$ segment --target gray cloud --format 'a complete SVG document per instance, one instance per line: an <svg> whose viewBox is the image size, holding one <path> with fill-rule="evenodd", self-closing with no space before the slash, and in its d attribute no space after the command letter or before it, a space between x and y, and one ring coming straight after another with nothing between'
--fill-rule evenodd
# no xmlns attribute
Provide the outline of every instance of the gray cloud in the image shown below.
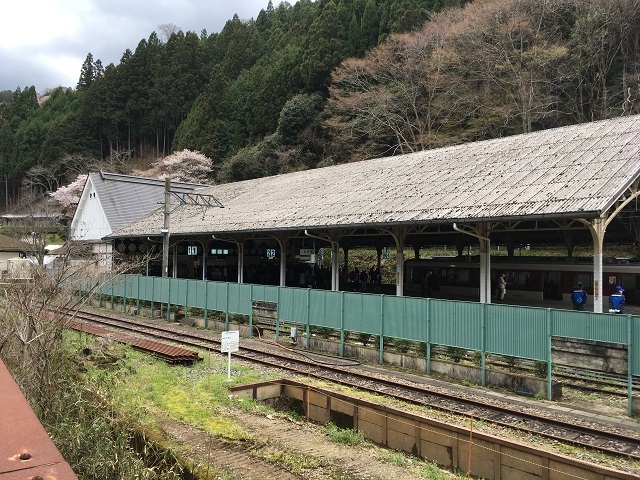
<svg viewBox="0 0 640 480"><path fill-rule="evenodd" d="M27 45L14 44L8 51L0 45L0 90L13 90L34 85L39 92L59 86L76 87L82 64L88 53L92 53L94 59L100 59L105 66L111 63L118 64L126 48L134 51L140 40L146 38L162 24L173 24L185 31L193 31L199 34L204 29L211 33L220 31L226 22L236 14L244 20L257 17L261 9L267 8L268 0L236 0L232 2L216 0L55 0L47 7L64 9L73 19L67 30L51 31L51 40ZM63 28L59 25L51 25L50 29ZM24 28L31 28L28 23Z"/></svg>

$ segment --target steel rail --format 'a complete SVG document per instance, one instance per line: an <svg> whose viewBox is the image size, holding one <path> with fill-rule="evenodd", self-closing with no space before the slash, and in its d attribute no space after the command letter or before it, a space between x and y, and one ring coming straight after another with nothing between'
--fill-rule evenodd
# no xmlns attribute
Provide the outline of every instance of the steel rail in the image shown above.
<svg viewBox="0 0 640 480"><path fill-rule="evenodd" d="M308 359L313 355L295 351L298 358L241 345L241 349L235 355L246 360L277 368L282 368L299 374L330 381L373 393L389 396L418 405L428 406L454 414L467 416L537 435L614 455L640 460L640 438L613 432L604 432L600 429L582 426L539 415L490 404L476 400L436 391L421 386L411 385L356 372L339 367L320 364ZM220 341L200 333L180 331L176 328L163 325L153 325L145 321L127 319L82 311L76 315L89 321L103 323L113 327L133 331L211 351L211 344L219 345ZM140 327L156 332L141 332ZM352 379L358 379L361 383L355 383ZM179 340L174 336L185 337Z"/></svg>

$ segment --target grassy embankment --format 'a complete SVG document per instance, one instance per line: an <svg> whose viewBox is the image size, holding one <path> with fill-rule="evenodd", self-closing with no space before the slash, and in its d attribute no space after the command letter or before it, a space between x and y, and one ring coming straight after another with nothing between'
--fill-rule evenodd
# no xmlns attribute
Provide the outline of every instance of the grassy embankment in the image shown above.
<svg viewBox="0 0 640 480"><path fill-rule="evenodd" d="M232 449L240 449L260 460L269 462L300 475L309 469L332 469L322 461L294 452L279 450L267 455L257 450L269 439L257 438L255 433L240 425L237 419L244 415L271 416L274 411L271 407L255 401L231 397L227 388L230 384L255 382L275 378L275 373L232 363L232 382L227 382L227 361L214 355L193 366L170 366L151 357L122 346L105 344L88 337L73 335L67 346L75 360L74 374L70 376L60 404L69 415L58 415L57 420L46 424L54 440L81 479L114 478L130 478L170 480L192 478L191 472L201 480L217 479L230 480L237 478L232 471L214 467L212 461L195 448L195 438L208 438L222 441ZM367 448L376 449L379 461L410 469L413 477L428 479L450 479L450 475L441 471L431 463L389 452L367 443ZM176 424L196 434L190 443L167 434L168 425L175 429ZM321 429L332 442L347 443L334 427ZM348 448L364 448L360 442ZM76 406L63 407L64 403Z"/></svg>

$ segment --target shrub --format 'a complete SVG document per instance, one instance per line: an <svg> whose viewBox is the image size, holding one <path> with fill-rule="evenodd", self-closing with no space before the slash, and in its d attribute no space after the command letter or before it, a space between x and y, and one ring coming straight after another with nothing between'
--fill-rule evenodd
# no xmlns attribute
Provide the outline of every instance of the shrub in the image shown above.
<svg viewBox="0 0 640 480"><path fill-rule="evenodd" d="M395 350L399 353L405 353L409 351L411 344L411 342L407 340L403 339L396 339L394 343Z"/></svg>
<svg viewBox="0 0 640 480"><path fill-rule="evenodd" d="M356 431L352 429L341 429L332 423L327 423L325 427L327 437L332 441L336 443L354 446L362 446L368 444L362 432Z"/></svg>
<svg viewBox="0 0 640 480"><path fill-rule="evenodd" d="M474 351L473 356L473 360L472 360L475 365L480 366L482 365L482 352L478 351Z"/></svg>
<svg viewBox="0 0 640 480"><path fill-rule="evenodd" d="M329 338L331 335L333 331L334 330L328 327L316 327L312 329L316 334L323 338Z"/></svg>
<svg viewBox="0 0 640 480"><path fill-rule="evenodd" d="M466 351L463 349L458 347L448 346L446 349L446 354L453 362L458 363L464 358Z"/></svg>
<svg viewBox="0 0 640 480"><path fill-rule="evenodd" d="M503 358L506 364L508 371L512 372L516 372L518 370L518 366L521 360L517 357L509 356L503 356Z"/></svg>
<svg viewBox="0 0 640 480"><path fill-rule="evenodd" d="M548 364L547 362L539 361L535 361L533 367L535 376L542 378L546 378L548 373ZM553 363L552 365L552 371L553 369Z"/></svg>

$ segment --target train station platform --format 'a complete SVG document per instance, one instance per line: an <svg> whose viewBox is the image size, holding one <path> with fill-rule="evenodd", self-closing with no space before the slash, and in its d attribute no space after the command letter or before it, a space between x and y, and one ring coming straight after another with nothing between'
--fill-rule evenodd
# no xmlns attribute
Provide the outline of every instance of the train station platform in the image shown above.
<svg viewBox="0 0 640 480"><path fill-rule="evenodd" d="M498 301L492 297L492 303L501 304L533 307L572 310L574 305L568 300L553 300L533 299L529 298L525 299L516 297L510 294L508 289L504 301ZM431 298L460 301L479 302L479 296L466 296L454 294L449 292L442 291L434 293ZM640 315L640 305L634 304L625 304L625 313L633 315ZM380 293L391 296L395 295L395 285L382 284ZM587 311L593 311L593 297L589 296L587 304ZM608 309L608 296L605 296L603 306L603 312L606 313ZM373 292L364 292L367 293L375 293Z"/></svg>

